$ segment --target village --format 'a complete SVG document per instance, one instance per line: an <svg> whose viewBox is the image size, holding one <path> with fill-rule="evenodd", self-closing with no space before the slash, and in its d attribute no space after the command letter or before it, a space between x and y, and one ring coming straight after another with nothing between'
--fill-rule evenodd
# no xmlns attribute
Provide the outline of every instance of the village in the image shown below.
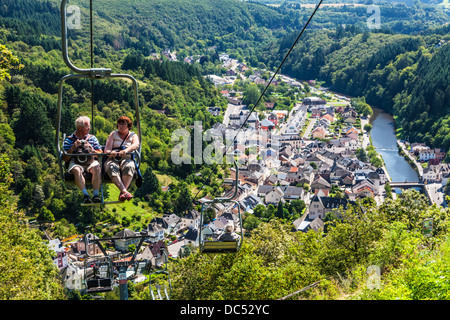
<svg viewBox="0 0 450 320"><path fill-rule="evenodd" d="M358 199L370 197L379 205L386 199L386 185L391 180L384 165L376 167L369 162L361 161L357 156L358 150L365 150L370 144L369 132L364 129L370 119L359 114L351 105L349 98L327 92L314 87L314 81L309 81L311 96L305 96L289 110L277 109L273 103L265 103L263 111L251 112L248 106L242 103L243 92L221 89L221 93L228 100L228 107L224 113L223 122L214 125L210 133L221 138L216 141L224 141L239 131L230 149L222 143L217 147L239 161L238 182L235 181L235 169L230 165L228 177L223 181L230 191L223 196L230 196L234 185L238 183L238 193L234 199L238 202L241 212L251 214L258 205L268 206L298 200L304 201L305 207L301 217L291 222L293 231L302 232L323 228L326 214L341 207L345 209ZM135 260L146 261L157 268L168 262L163 251L173 260L198 248L200 234L218 237L228 223L238 224L237 207L233 205L215 204L216 218L201 226L199 211L191 210L181 217L174 214L165 214L161 217L155 217L145 230L146 240L142 250L138 254ZM66 288L70 290L84 290L85 280L93 271L85 266L86 251L93 255L102 255L101 250L94 244L86 245L82 237L50 240L49 246L55 252L54 261L61 271ZM404 151L416 153L421 161L429 161L428 167L419 174L424 181L438 183L440 191L446 183L450 171L447 165L441 163L445 154L440 150L433 150L422 144L409 145L399 142ZM224 55L219 55L224 67L228 68L227 76L221 77L213 75L207 76L218 87L232 83L238 75L254 83L267 83L257 71L245 78L245 65ZM140 239L126 238L143 231L125 229L112 236L116 239L108 244L108 254L117 260L130 258L130 253ZM304 84L281 74L273 85L283 82L293 87L303 88ZM127 279L137 283L147 280L145 276L137 274L131 267L127 273ZM214 115L220 114L220 108L211 107L207 110ZM212 198L206 197L197 201L202 203Z"/></svg>

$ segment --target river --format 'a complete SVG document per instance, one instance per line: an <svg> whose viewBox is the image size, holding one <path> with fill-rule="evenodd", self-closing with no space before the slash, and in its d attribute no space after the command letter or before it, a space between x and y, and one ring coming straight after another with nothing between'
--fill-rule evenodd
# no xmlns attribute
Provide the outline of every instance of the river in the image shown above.
<svg viewBox="0 0 450 320"><path fill-rule="evenodd" d="M395 133L394 122L393 116L377 108L373 108L373 116L370 121L372 125L372 129L370 133L372 141L372 143L376 150L382 157L389 175L391 177L391 181L400 182L406 181L410 182L419 181L417 173L406 160L405 158L398 153L397 140Z"/></svg>

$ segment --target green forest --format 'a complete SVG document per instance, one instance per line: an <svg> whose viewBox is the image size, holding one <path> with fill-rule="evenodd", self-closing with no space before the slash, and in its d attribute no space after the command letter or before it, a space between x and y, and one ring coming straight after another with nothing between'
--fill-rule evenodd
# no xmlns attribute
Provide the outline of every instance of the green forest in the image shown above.
<svg viewBox="0 0 450 320"><path fill-rule="evenodd" d="M64 238L89 231L106 237L125 228L138 230L163 213L182 215L194 197L221 196L226 190L222 183L228 172L227 167L191 164L176 165L171 161L172 131L182 128L189 129L198 119L206 130L222 120L222 115L212 116L206 108L217 105L224 112L228 102L204 76L212 71L220 73L219 53L226 53L252 67L275 71L313 10L289 1L277 6L230 0L181 0L129 1L95 0L93 16L93 65L132 75L138 80L141 111L143 185L139 188L132 184L133 201L110 207L82 207L82 193L74 186L67 185L61 180L55 144L57 93L60 79L71 72L64 62L61 53L60 0L3 0L0 9L0 229L0 300L53 300L89 298L73 295L63 290L48 250L43 243L43 231L53 237ZM326 218L326 227L320 232L292 232L290 223L303 209L302 204L294 202L277 208L272 206L244 219L245 227L252 230L239 253L219 256L208 256L193 252L170 263L174 299L208 300L279 299L313 283L318 285L288 299L412 300L419 299L449 299L449 210L429 205L423 195L411 191L378 207L368 201ZM336 91L356 97L364 97L367 103L390 112L395 116L398 134L403 138L450 150L450 23L450 12L430 1L391 4L380 2L383 22L381 29L366 29L366 8L340 7L321 8L283 66L281 73L303 80L315 79ZM135 121L131 83L119 80L94 80L92 92L90 80L73 80L64 85L61 131L71 135L77 115L92 115L92 131L103 145L119 117L125 115ZM81 28L69 31L69 57L79 67L90 67L89 0L69 1L81 8ZM383 285L374 289L367 285L369 266L378 266ZM149 299L148 290L130 285L129 298L137 300ZM166 49L177 53L178 62L149 58ZM433 217L433 235L430 239L422 234L422 220ZM200 63L188 64L180 61L189 56L201 56ZM117 197L117 188L106 186L106 197ZM293 96L280 103L290 106L294 100ZM103 227L106 222L118 227L110 230ZM115 293L106 294L108 299L119 299Z"/></svg>

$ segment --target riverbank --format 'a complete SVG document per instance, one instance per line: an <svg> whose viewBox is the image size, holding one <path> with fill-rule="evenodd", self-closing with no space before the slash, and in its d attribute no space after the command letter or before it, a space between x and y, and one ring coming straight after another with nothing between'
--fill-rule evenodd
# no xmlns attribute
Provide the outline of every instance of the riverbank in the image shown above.
<svg viewBox="0 0 450 320"><path fill-rule="evenodd" d="M408 160L410 164L414 166L416 171L418 175L419 181L422 181L423 173L423 168L420 163L417 162L415 158L411 154L408 150L405 144L398 140L397 139L397 144L399 148L400 148L404 155Z"/></svg>

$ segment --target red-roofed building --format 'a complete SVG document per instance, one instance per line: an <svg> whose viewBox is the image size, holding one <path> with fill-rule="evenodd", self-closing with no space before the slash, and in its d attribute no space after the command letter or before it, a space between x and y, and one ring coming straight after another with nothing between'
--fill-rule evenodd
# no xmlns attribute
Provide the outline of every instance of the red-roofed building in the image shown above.
<svg viewBox="0 0 450 320"><path fill-rule="evenodd" d="M278 117L273 113L268 116L268 120L270 121L276 126L278 122Z"/></svg>

